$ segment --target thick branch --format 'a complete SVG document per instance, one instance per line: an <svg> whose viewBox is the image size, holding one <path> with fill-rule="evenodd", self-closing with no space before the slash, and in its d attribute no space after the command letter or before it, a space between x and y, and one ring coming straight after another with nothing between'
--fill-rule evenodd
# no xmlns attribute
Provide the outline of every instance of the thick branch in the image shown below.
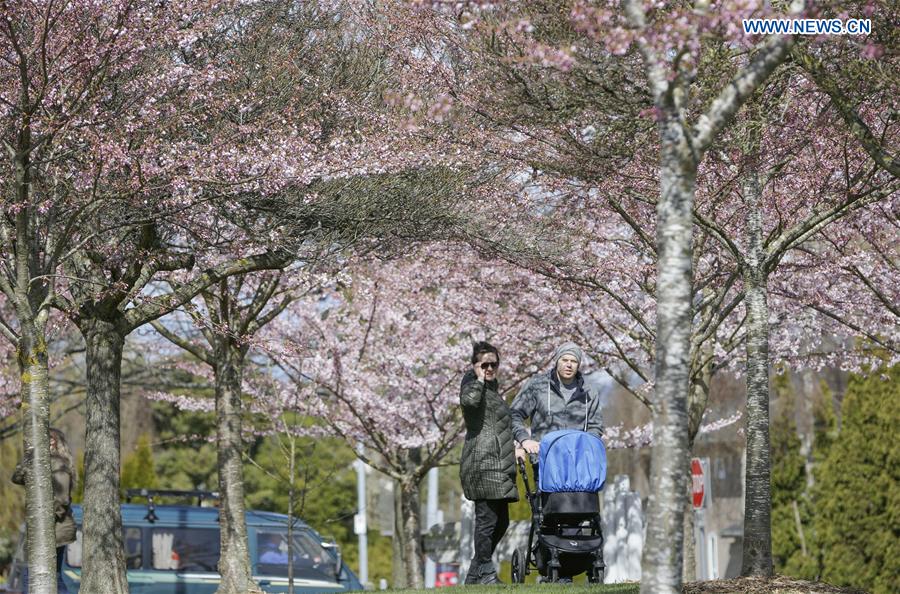
<svg viewBox="0 0 900 594"><path fill-rule="evenodd" d="M174 254L152 258L151 261L141 266L138 273L130 279L126 279L126 283L131 287L130 291L131 295L137 295L159 272L183 270L190 269L194 264L194 256L191 254Z"/></svg>
<svg viewBox="0 0 900 594"><path fill-rule="evenodd" d="M713 221L706 217L695 208L694 211L694 221L706 232L713 237L734 256L735 259L740 266L744 265L743 253L740 249L729 236L727 232Z"/></svg>
<svg viewBox="0 0 900 594"><path fill-rule="evenodd" d="M669 91L670 87L661 61L651 46L639 35L638 46L645 61L649 79L655 100L658 105L663 96ZM647 28L645 12L640 0L627 0L624 4L625 13L631 26L639 31L644 32Z"/></svg>
<svg viewBox="0 0 900 594"><path fill-rule="evenodd" d="M751 61L719 94L705 114L701 116L694 128L694 133L691 141L697 162L718 134L727 124L744 103L769 76L787 57L793 41L793 37L781 36L772 36L763 43Z"/></svg>
<svg viewBox="0 0 900 594"><path fill-rule="evenodd" d="M805 306L829 318L869 339L876 344L895 353L900 352L900 348L896 343L888 342L866 330L842 316L814 303L804 303Z"/></svg>
<svg viewBox="0 0 900 594"><path fill-rule="evenodd" d="M764 266L771 270L788 250L801 243L835 220L854 210L867 206L897 191L897 187L894 183L872 190L856 194L850 194L846 200L822 212L814 214L790 228L780 235L777 240L767 246Z"/></svg>
<svg viewBox="0 0 900 594"><path fill-rule="evenodd" d="M164 315L179 307L194 297L207 287L225 278L238 274L262 270L280 269L289 264L291 256L283 251L268 252L225 262L207 270L201 274L194 280L181 286L167 294L153 299L126 311L124 318L126 327L132 330Z"/></svg>
<svg viewBox="0 0 900 594"><path fill-rule="evenodd" d="M191 342L171 331L163 324L157 320L153 320L149 323L159 334L179 348L188 352L211 367L215 367L215 359L213 355L209 350Z"/></svg>

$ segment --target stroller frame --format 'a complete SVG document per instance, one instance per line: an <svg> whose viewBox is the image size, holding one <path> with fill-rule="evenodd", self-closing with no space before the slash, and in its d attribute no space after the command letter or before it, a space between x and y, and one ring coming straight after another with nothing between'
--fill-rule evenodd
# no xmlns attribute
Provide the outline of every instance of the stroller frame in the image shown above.
<svg viewBox="0 0 900 594"><path fill-rule="evenodd" d="M532 570L536 570L551 583L586 572L589 583L602 583L605 570L603 555L604 540L600 512L595 513L589 518L583 518L575 522L559 521L551 524L546 522L541 493L536 485L532 492L523 460L518 460L517 465L525 486L525 494L530 506L532 519L530 527L527 548L514 550L511 561L511 583L524 583L525 578ZM534 471L537 455L529 454L529 461ZM546 534L551 530L557 533ZM589 534L582 533L589 529Z"/></svg>

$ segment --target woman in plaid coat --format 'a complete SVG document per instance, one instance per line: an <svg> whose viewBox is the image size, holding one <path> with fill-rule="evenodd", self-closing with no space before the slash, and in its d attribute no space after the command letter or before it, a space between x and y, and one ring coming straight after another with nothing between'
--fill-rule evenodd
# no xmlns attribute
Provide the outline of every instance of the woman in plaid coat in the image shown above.
<svg viewBox="0 0 900 594"><path fill-rule="evenodd" d="M473 346L472 367L462 379L460 397L466 428L465 442L460 465L460 477L465 497L475 502L474 555L465 584L501 584L492 561L493 552L509 526L509 503L519 500L515 479L515 458L512 425L509 407L499 395L498 384L499 351L487 342L479 342Z"/></svg>

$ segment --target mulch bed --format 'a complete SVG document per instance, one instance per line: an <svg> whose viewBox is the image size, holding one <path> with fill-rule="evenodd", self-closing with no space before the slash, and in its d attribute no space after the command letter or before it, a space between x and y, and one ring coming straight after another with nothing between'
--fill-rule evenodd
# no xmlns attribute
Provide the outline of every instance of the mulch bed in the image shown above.
<svg viewBox="0 0 900 594"><path fill-rule="evenodd" d="M783 576L775 576L771 578L759 577L745 577L726 580L717 580L686 583L683 587L683 594L839 594L867 594L863 591L855 588L840 587L821 582L811 582Z"/></svg>

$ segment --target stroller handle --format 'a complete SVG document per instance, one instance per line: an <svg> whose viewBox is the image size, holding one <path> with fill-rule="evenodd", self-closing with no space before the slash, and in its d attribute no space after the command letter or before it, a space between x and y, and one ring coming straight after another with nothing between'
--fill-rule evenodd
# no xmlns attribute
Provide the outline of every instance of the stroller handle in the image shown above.
<svg viewBox="0 0 900 594"><path fill-rule="evenodd" d="M531 468L534 469L538 462L538 454L528 454L528 463L531 464ZM519 468L519 472L521 472L524 476L525 472L525 461L521 458L516 458L516 464Z"/></svg>
<svg viewBox="0 0 900 594"><path fill-rule="evenodd" d="M531 503L536 496L536 490L532 492L530 483L527 474L524 460L518 458L516 461L518 469L522 477L525 488L526 497ZM538 465L538 455L536 454L529 453L528 458L533 470Z"/></svg>

